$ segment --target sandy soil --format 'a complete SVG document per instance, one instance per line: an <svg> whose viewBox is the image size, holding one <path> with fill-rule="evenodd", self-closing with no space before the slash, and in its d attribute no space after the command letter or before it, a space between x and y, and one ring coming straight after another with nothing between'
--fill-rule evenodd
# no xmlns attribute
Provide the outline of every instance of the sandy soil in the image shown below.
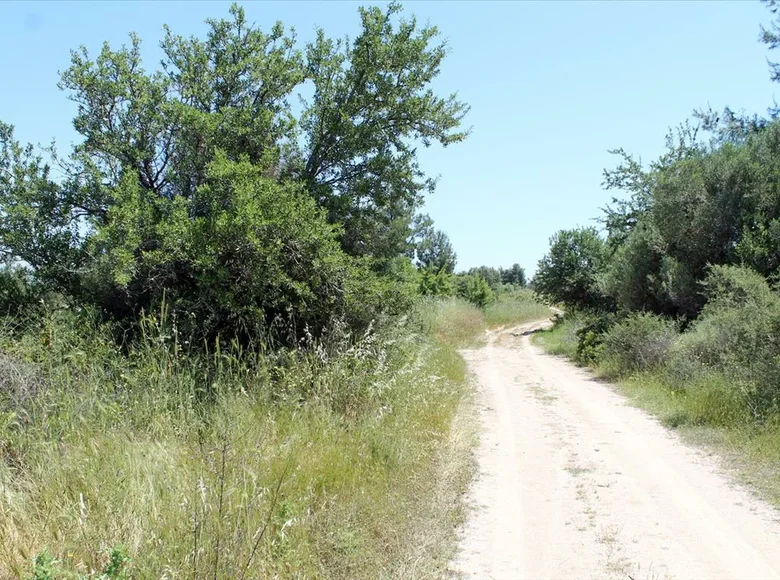
<svg viewBox="0 0 780 580"><path fill-rule="evenodd" d="M687 446L647 414L628 405L626 400L576 367L533 346L525 334L538 324L492 334L483 349L462 351L478 381L483 435L478 450L479 474L468 496L473 509L462 531L459 555L450 567L455 577L488 579L545 578L705 579L780 578L780 513L737 486L722 473L715 458Z"/></svg>

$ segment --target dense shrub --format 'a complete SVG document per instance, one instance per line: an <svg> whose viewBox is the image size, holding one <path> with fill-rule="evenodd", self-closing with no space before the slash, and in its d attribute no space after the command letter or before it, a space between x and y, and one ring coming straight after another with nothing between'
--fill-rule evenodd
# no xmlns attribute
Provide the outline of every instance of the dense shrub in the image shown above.
<svg viewBox="0 0 780 580"><path fill-rule="evenodd" d="M10 266L0 267L0 316L9 316L13 317L24 316L32 316L38 312L43 294L43 290L40 285L35 283L29 272L22 268Z"/></svg>
<svg viewBox="0 0 780 580"><path fill-rule="evenodd" d="M602 315L598 315L591 313L581 313L581 322L576 331L577 344L574 358L578 363L588 365L597 364L601 359L603 351L603 344L604 336L616 321L615 315L610 313L605 313Z"/></svg>
<svg viewBox="0 0 780 580"><path fill-rule="evenodd" d="M758 419L780 409L780 296L772 290L761 275L747 268L728 266L713 266L705 282L705 290L708 300L699 318L682 337L678 348L674 348L670 369L675 380L681 384L703 372L714 370L728 378L733 388L740 391L752 414Z"/></svg>
<svg viewBox="0 0 780 580"><path fill-rule="evenodd" d="M603 337L602 363L607 370L617 375L626 375L636 372L642 372L658 368L668 360L671 343L677 335L676 325L670 320L648 313L634 313L610 328Z"/></svg>
<svg viewBox="0 0 780 580"><path fill-rule="evenodd" d="M484 308L495 299L495 295L488 282L482 276L467 274L469 275L459 275L456 279L456 292L457 296L479 307Z"/></svg>
<svg viewBox="0 0 780 580"><path fill-rule="evenodd" d="M351 291L350 260L339 248L336 229L327 223L324 213L300 187L280 184L263 176L263 170L247 162L234 163L222 156L208 167L206 182L192 199L152 200L139 189L118 199L108 212L114 218L92 241L92 253L98 257L88 277L88 288L95 302L118 319L135 318L142 309L148 312L165 299L180 316L179 327L192 341L210 340L221 334L246 340L264 331L276 317L291 318L301 330L308 325L317 334L332 317L344 314ZM149 248L139 254L138 243Z"/></svg>

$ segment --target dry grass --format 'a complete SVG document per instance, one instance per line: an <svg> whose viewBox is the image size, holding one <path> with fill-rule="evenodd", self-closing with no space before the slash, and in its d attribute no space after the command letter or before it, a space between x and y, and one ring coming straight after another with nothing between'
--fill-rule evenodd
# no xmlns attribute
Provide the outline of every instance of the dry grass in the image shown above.
<svg viewBox="0 0 780 580"><path fill-rule="evenodd" d="M531 290L523 288L519 288L505 294L501 294L496 301L488 305L485 309L485 321L488 327L492 328L514 324L518 324L548 318L551 314L550 309L536 301Z"/></svg>
<svg viewBox="0 0 780 580"><path fill-rule="evenodd" d="M140 578L368 578L429 577L443 575L455 544L454 528L462 516L460 497L470 478L473 419L463 362L444 333L442 343L414 330L415 324L395 324L335 349L313 347L299 352L268 355L216 352L209 357L180 355L165 346L162 334L124 356L108 345L94 328L85 333L68 320L53 320L37 333L3 338L3 349L28 375L46 386L21 402L3 398L0 413L0 577L30 577L35 556L47 551L56 561L57 575L96 577L106 567L111 549L122 546L131 559L126 574ZM440 330L450 324L435 321L444 309L428 320Z"/></svg>

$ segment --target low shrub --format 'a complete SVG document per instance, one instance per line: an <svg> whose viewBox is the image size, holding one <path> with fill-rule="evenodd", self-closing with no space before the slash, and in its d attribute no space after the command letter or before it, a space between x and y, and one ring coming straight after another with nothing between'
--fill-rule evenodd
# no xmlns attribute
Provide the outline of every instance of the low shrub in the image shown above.
<svg viewBox="0 0 780 580"><path fill-rule="evenodd" d="M780 296L772 290L762 276L746 268L727 266L716 266L711 268L704 286L708 300L699 317L682 336L678 347L672 350L669 372L676 385L681 388L701 374L714 371L721 374L740 392L745 404L756 419L762 420L780 410Z"/></svg>
<svg viewBox="0 0 780 580"><path fill-rule="evenodd" d="M674 321L648 313L635 313L615 324L603 335L601 357L603 368L610 374L620 376L657 369L669 360L669 350L673 340L679 335Z"/></svg>
<svg viewBox="0 0 780 580"><path fill-rule="evenodd" d="M603 350L603 344L604 336L613 325L617 317L611 313L595 314L597 313L584 313L580 315L582 322L576 333L577 341L576 351L574 357L575 361L584 365L595 365L600 361Z"/></svg>

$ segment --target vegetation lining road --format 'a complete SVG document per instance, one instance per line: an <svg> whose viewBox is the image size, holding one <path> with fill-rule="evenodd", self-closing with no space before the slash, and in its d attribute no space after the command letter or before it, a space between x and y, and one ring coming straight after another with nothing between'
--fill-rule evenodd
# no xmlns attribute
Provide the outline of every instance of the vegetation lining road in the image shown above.
<svg viewBox="0 0 780 580"><path fill-rule="evenodd" d="M668 135L666 152L648 165L622 149L615 150L620 164L604 172L605 188L623 192L600 217L606 236L593 227L563 230L551 237L549 253L540 260L532 285L547 302L564 304L567 314L558 326L538 340L552 352L562 353L618 382L635 402L657 414L667 426L684 432L692 439L717 448L740 470L741 477L776 502L780 500L780 274L780 125L775 106L766 117L736 113L732 109L700 111ZM780 3L766 1L776 20L761 30L761 40L773 49L780 45ZM770 63L772 80L780 80L780 64Z"/></svg>
<svg viewBox="0 0 780 580"><path fill-rule="evenodd" d="M475 426L464 363L454 348L480 339L487 327L486 312L462 300L427 300L406 319L387 322L357 340L337 333L294 350L246 351L238 347L199 354L183 352L165 318L147 316L142 323L144 337L124 353L106 334L110 328L88 325L72 311L58 311L23 329L5 326L0 336L3 408L0 436L2 443L0 533L0 576L52 578L73 574L92 578L116 564L116 577L155 577L166 573L218 578L311 576L331 578L440 576L453 554L456 524L462 519L461 495L470 479ZM511 321L506 310L514 308L516 322L538 316L540 305L521 301L516 292L512 304L497 305L503 322Z"/></svg>
<svg viewBox="0 0 780 580"><path fill-rule="evenodd" d="M81 139L70 149L41 148L17 142L13 126L0 122L0 470L0 576L30 578L232 578L301 577L362 578L431 576L443 571L449 558L460 512L459 495L469 475L469 390L455 345L476 340L488 325L518 321L543 309L530 298L521 266L455 273L456 255L447 237L420 209L436 183L419 167L418 146L457 144L469 135L462 123L469 107L455 95L439 96L433 87L448 51L436 28L404 16L400 4L358 9L358 32L352 40L330 38L322 30L306 45L280 23L263 30L235 4L226 18L208 20L202 37L183 36L166 27L159 66L143 61L141 39L131 34L126 45L75 49L58 85L77 106L73 124Z"/></svg>

